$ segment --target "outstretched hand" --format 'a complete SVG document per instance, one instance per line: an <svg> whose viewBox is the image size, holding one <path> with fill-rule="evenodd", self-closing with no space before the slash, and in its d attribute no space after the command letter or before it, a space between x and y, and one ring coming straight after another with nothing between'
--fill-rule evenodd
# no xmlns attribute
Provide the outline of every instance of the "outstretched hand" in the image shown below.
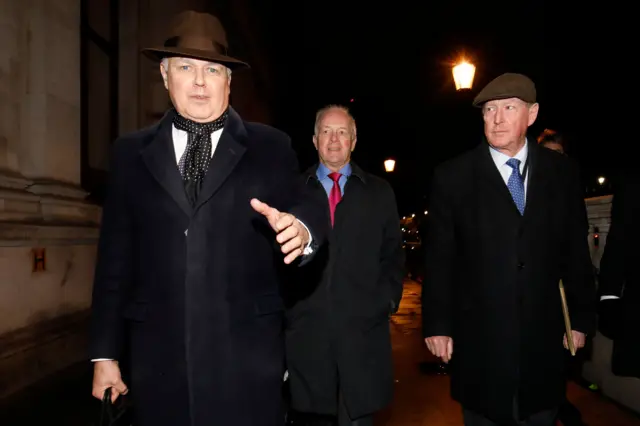
<svg viewBox="0 0 640 426"><path fill-rule="evenodd" d="M281 212L265 203L255 198L251 200L251 205L255 211L261 214L265 217L272 228L277 233L276 240L280 245L283 253L287 255L284 260L285 264L290 264L297 258L303 254L305 248L310 241L310 237L309 233L305 227L294 215Z"/></svg>

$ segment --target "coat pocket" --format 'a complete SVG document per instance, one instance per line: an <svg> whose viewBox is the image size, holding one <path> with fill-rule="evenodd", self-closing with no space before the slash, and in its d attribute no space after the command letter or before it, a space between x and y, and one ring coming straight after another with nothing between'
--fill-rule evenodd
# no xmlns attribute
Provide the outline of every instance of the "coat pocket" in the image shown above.
<svg viewBox="0 0 640 426"><path fill-rule="evenodd" d="M241 322L250 321L258 317L283 313L285 309L283 301L279 294L268 294L257 296L251 299L235 301L231 303L230 315L232 320Z"/></svg>

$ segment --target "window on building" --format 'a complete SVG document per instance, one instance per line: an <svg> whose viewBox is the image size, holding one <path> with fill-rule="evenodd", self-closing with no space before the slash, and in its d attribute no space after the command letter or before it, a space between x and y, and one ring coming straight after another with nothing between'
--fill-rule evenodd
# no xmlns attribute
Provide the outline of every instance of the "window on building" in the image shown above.
<svg viewBox="0 0 640 426"><path fill-rule="evenodd" d="M89 199L100 203L103 197L107 174L110 146L118 134L118 72L119 42L118 38L119 24L118 20L119 8L119 0L81 0L81 183L84 189L90 193Z"/></svg>

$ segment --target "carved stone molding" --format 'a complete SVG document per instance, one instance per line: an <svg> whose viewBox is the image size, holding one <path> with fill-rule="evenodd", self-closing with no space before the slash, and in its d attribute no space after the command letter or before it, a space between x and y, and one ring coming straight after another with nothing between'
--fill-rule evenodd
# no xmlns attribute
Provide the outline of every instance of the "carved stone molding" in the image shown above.
<svg viewBox="0 0 640 426"><path fill-rule="evenodd" d="M88 194L80 188L65 183L40 181L32 181L19 176L4 173L0 175L0 222L59 225L71 224L85 226L96 226L100 223L101 210L99 206L83 201Z"/></svg>

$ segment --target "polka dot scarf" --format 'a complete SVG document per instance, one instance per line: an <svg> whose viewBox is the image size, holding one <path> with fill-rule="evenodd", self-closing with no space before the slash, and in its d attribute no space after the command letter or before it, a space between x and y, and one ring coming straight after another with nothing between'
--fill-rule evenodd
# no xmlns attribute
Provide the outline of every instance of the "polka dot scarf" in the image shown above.
<svg viewBox="0 0 640 426"><path fill-rule="evenodd" d="M206 174L211 157L212 149L211 135L214 131L222 129L225 125L228 117L228 109L221 116L212 122L204 123L199 123L186 118L176 113L174 117L173 123L175 127L188 133L188 140L186 149L179 162L179 169L183 178L188 197L193 205L197 199L200 188Z"/></svg>

